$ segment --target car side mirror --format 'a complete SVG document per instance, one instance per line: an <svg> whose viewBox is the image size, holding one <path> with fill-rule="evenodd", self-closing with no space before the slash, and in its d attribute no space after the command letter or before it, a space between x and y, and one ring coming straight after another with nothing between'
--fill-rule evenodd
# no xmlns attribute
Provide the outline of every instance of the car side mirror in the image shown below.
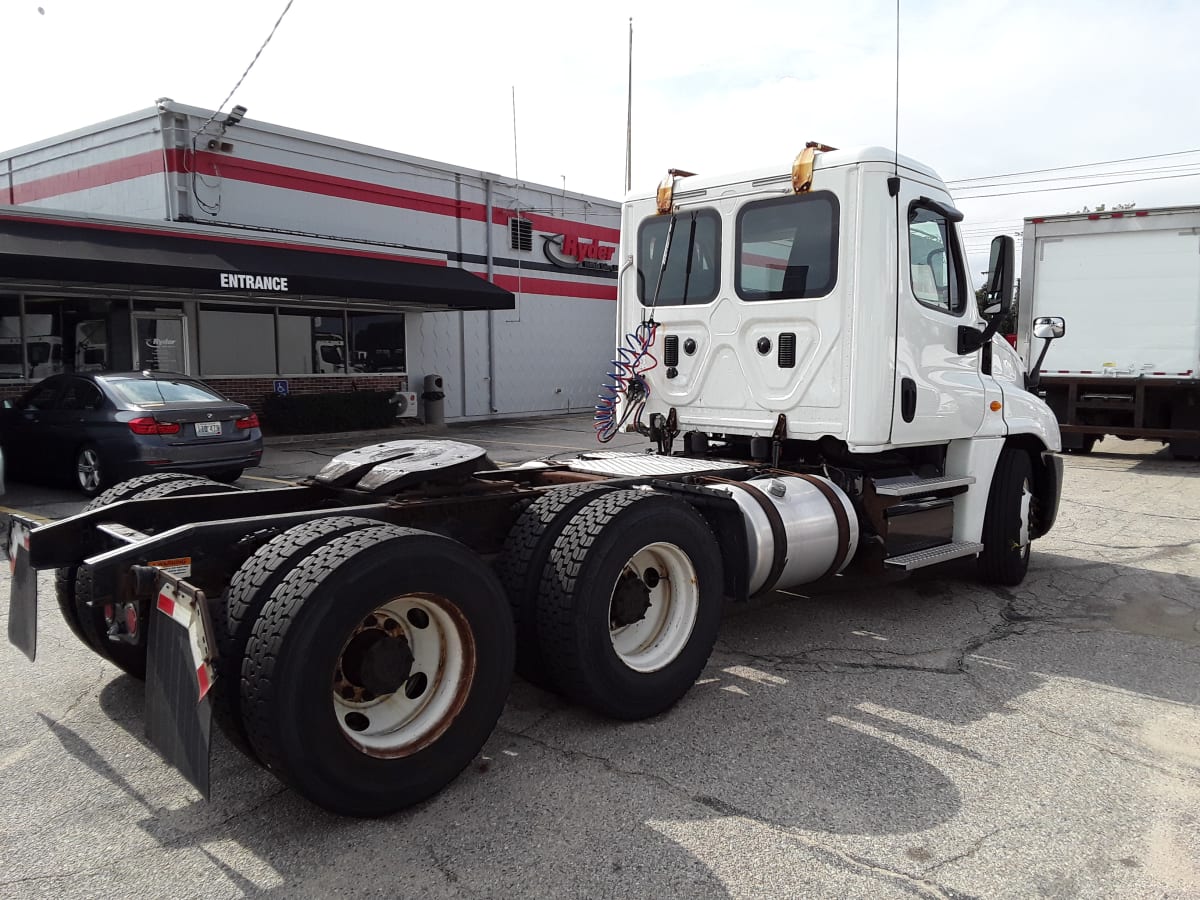
<svg viewBox="0 0 1200 900"><path fill-rule="evenodd" d="M1061 317L1039 317L1034 320L1033 331L1033 338L1051 340L1062 338L1065 334L1065 320Z"/></svg>

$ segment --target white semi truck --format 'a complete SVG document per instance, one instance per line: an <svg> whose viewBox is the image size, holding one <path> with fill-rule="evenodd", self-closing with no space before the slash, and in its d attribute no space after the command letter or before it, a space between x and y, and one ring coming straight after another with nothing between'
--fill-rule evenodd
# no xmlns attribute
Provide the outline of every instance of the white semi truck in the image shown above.
<svg viewBox="0 0 1200 900"><path fill-rule="evenodd" d="M1040 386L1059 421L1065 449L1087 453L1105 434L1127 439L1149 439L1168 443L1173 456L1190 459L1200 458L1200 207L1192 206L1035 217L1025 219L1017 346L1027 361L1041 349L1033 335L1035 320L1051 311L1071 320L1071 335L1047 351Z"/></svg>
<svg viewBox="0 0 1200 900"><path fill-rule="evenodd" d="M711 655L724 602L853 574L868 577L973 557L983 580L1015 586L1026 575L1031 544L1055 523L1062 478L1058 425L1048 407L1026 388L1027 375L1017 354L976 311L957 210L933 170L880 148L842 152L812 144L789 166L720 178L671 173L656 192L631 195L624 204L619 284L619 353L594 417L601 443L623 429L645 433L653 452L607 451L498 470L478 447L447 440L395 441L343 454L300 485L250 492L187 476L153 475L115 486L79 515L40 527L15 517L8 540L14 567L9 638L32 659L36 652L36 569L56 569L56 603L79 640L147 683L146 727L153 744L205 792L212 716L233 740L315 804L349 815L380 815L429 797L457 775L481 749L503 707L514 666L527 677L608 717L638 719L664 712L690 689ZM998 317L1009 308L1014 262L1012 238L994 241L990 288ZM1037 326L1047 340L1063 333L1061 319Z"/></svg>

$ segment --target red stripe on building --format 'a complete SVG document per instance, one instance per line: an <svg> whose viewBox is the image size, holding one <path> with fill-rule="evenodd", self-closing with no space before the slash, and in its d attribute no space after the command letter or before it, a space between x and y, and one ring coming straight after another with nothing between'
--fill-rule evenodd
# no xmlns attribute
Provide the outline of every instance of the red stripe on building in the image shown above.
<svg viewBox="0 0 1200 900"><path fill-rule="evenodd" d="M319 195L483 222L487 216L486 205L369 182L206 152L191 153L177 150L171 152L170 163L173 172L190 172L193 168L205 177L219 177ZM529 220L538 231L558 233L566 229L577 236L615 244L619 242L619 229L560 219L533 213L523 213L520 217ZM492 224L507 225L513 211L493 205Z"/></svg>
<svg viewBox="0 0 1200 900"><path fill-rule="evenodd" d="M165 152L169 172L187 175L194 171L207 177L218 177L318 195L482 222L487 218L486 205L374 183L218 154L171 149ZM164 152L155 150L116 160L84 167L73 171L12 185L14 204L27 203L164 172ZM619 243L619 229L526 212L520 214L538 230L551 233L569 232L577 237L614 244ZM492 224L506 226L515 211L494 205L492 212Z"/></svg>
<svg viewBox="0 0 1200 900"><path fill-rule="evenodd" d="M618 298L615 281L601 284L574 282L525 276L495 275L492 280L495 285L516 293L573 297L614 301Z"/></svg>
<svg viewBox="0 0 1200 900"><path fill-rule="evenodd" d="M449 265L444 259L403 256L384 253L288 242L247 239L193 231L179 232L140 226L61 219L55 219L24 215L18 216L0 214L0 221L27 222L138 234L254 246L299 250L311 253L326 253L442 267Z"/></svg>
<svg viewBox="0 0 1200 900"><path fill-rule="evenodd" d="M96 164L60 174L14 184L11 192L14 204L23 204L88 189L162 173L164 169L164 155L162 150L153 150L109 162Z"/></svg>

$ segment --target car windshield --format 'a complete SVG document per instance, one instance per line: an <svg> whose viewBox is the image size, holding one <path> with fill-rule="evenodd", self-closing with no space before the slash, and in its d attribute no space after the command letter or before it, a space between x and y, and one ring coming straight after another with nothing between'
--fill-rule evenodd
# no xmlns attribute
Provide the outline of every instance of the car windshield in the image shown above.
<svg viewBox="0 0 1200 900"><path fill-rule="evenodd" d="M163 379L105 379L108 384L122 400L135 405L144 405L177 402L211 402L225 400L219 394L202 384L195 381Z"/></svg>

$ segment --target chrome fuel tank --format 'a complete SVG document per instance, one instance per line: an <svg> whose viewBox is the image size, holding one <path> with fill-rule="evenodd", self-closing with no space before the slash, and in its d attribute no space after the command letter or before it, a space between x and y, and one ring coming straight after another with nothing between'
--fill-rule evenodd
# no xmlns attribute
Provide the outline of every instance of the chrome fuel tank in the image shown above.
<svg viewBox="0 0 1200 900"><path fill-rule="evenodd" d="M849 498L834 482L820 476L800 474L752 479L746 482L728 482L712 486L729 494L742 511L747 535L748 552L749 594L802 585L841 571L855 554L859 538L858 517Z"/></svg>

